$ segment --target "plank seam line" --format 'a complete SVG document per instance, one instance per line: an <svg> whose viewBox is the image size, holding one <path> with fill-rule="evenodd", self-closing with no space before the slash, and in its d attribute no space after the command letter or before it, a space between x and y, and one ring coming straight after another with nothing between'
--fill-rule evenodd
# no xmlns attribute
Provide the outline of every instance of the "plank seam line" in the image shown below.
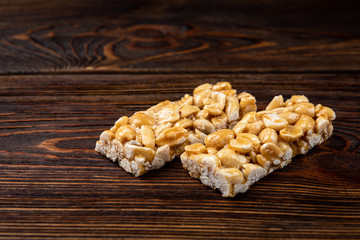
<svg viewBox="0 0 360 240"><path fill-rule="evenodd" d="M203 70L205 71L125 71L98 71L66 71L44 72L21 72L17 73L11 72L6 72L0 73L0 76L18 76L39 75L39 76L56 75L105 75L122 74L127 75L125 74L132 75L185 75L189 74L200 75L205 74L203 75L210 74L257 74L261 75L272 74L305 74L303 75L310 74L360 74L360 70L335 70L311 71L313 70L307 71L252 71L248 70L242 71L235 70L233 71L229 70L219 71L212 71L214 70L209 71Z"/></svg>

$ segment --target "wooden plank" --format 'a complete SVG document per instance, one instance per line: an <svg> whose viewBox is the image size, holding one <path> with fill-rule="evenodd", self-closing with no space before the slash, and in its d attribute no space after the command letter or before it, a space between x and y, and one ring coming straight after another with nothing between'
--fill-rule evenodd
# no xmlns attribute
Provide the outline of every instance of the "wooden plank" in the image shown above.
<svg viewBox="0 0 360 240"><path fill-rule="evenodd" d="M359 132L360 126L359 95L360 87L358 74L211 74L111 75L64 75L2 76L0 80L0 239L27 238L73 238L116 238L120 237L158 239L262 239L266 238L323 239L360 239L360 223ZM305 94L313 102L332 107L337 114L333 136L322 145L310 151L307 155L296 157L289 166L273 173L254 185L249 191L232 199L226 199L189 176L177 159L160 170L149 173L140 178L135 178L126 173L115 164L93 151L95 142L102 130L109 128L118 117L142 110L164 99L176 100L197 85L206 82L214 82L228 79L239 90L246 90L255 95L260 109L265 107L274 95L281 94L287 97L293 94Z"/></svg>
<svg viewBox="0 0 360 240"><path fill-rule="evenodd" d="M355 1L318 1L314 2L298 1L203 1L194 3L194 1L110 1L78 0L46 1L24 0L22 1L3 1L0 5L0 73L5 74L13 73L106 72L136 73L143 72L169 73L180 72L194 73L211 71L216 73L231 72L334 72L359 71L360 63L360 18L358 13L359 3Z"/></svg>

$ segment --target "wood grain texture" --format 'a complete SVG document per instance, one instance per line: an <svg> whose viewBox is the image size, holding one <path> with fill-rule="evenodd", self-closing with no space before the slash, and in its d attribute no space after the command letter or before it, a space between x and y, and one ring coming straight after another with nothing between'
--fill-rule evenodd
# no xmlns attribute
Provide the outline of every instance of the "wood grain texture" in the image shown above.
<svg viewBox="0 0 360 240"><path fill-rule="evenodd" d="M359 95L360 89L359 74L342 74L132 74L128 75L108 74L17 75L0 77L0 239L62 239L95 238L206 239L360 239L360 165L359 136L360 122ZM189 176L177 159L159 170L151 172L139 178L135 178L125 172L115 164L99 155L93 149L101 130L108 129L119 116L132 114L165 99L177 99L201 83L229 80L236 89L250 91L257 99L259 108L263 109L273 96L281 93L286 97L295 94L305 94L313 102L332 107L338 113L334 126L334 135L322 145L311 150L307 155L296 157L289 166L271 174L257 183L247 192L228 200Z"/></svg>
<svg viewBox="0 0 360 240"><path fill-rule="evenodd" d="M138 0L134 1L94 0L2 0L0 4L0 239L282 239L360 239L360 50L359 1L282 1L278 0L242 1ZM118 117L145 109L165 99L176 100L203 82L230 81L236 89L250 91L257 99L259 108L263 109L273 96L283 94L285 98L295 94L305 94L313 102L332 107L338 116L334 124L334 134L328 141L312 150L306 155L296 157L290 165L271 174L257 183L247 192L228 200L189 176L183 168L178 158L161 169L137 178L132 177L115 164L93 151L100 133L111 126Z"/></svg>
<svg viewBox="0 0 360 240"><path fill-rule="evenodd" d="M109 72L134 73L185 72L219 73L254 72L357 72L360 68L360 31L359 2L347 0L340 1L265 1L195 1L186 0L166 1L125 1L65 0L61 1L29 0L5 0L0 3L0 73L5 74L30 73Z"/></svg>

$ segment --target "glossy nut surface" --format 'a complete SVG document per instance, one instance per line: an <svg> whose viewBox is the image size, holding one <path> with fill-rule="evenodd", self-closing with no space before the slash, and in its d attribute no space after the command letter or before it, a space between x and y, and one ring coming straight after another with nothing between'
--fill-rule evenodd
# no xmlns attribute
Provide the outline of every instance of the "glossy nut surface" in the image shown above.
<svg viewBox="0 0 360 240"><path fill-rule="evenodd" d="M236 135L237 135L246 131L248 126L248 123L242 122L241 121L239 122L234 126L232 130L233 130Z"/></svg>
<svg viewBox="0 0 360 240"><path fill-rule="evenodd" d="M302 115L306 115L312 117L316 116L315 115L315 108L313 104L312 103L304 102L302 103L298 103L294 105L293 106L292 108L295 113Z"/></svg>
<svg viewBox="0 0 360 240"><path fill-rule="evenodd" d="M278 135L276 131L274 129L270 128L265 128L265 129L261 131L259 135L259 140L260 138L261 143L274 143L276 144L278 140Z"/></svg>
<svg viewBox="0 0 360 240"><path fill-rule="evenodd" d="M266 108L266 110L272 110L283 106L284 104L284 100L282 95L278 95L280 96L275 96L272 100L268 105Z"/></svg>
<svg viewBox="0 0 360 240"><path fill-rule="evenodd" d="M230 140L229 145L228 147L232 149L241 154L246 154L250 152L252 148L252 144L250 140L246 138L236 138L238 139L234 139Z"/></svg>
<svg viewBox="0 0 360 240"><path fill-rule="evenodd" d="M242 131L250 134L254 134L256 135L260 133L265 127L265 125L263 121L260 120L252 123L248 123L246 129L245 129Z"/></svg>
<svg viewBox="0 0 360 240"><path fill-rule="evenodd" d="M153 130L149 126L143 125L140 130L141 137L141 141L144 146L148 148L154 149L155 147L155 138Z"/></svg>
<svg viewBox="0 0 360 240"><path fill-rule="evenodd" d="M188 136L188 132L186 129L179 127L173 127L166 129L162 132L160 134L156 139L156 144L160 146L166 145L173 146L180 144L185 141L187 136Z"/></svg>
<svg viewBox="0 0 360 240"><path fill-rule="evenodd" d="M198 162L201 162L206 165L211 167L212 168L216 168L220 167L221 163L219 157L218 159L217 155L208 153L207 154L203 153L201 154L199 154L193 155L195 160Z"/></svg>
<svg viewBox="0 0 360 240"><path fill-rule="evenodd" d="M216 102L212 100L208 99L207 98L204 102L205 105L203 109L208 111L210 115L216 116L221 114L223 110L220 105Z"/></svg>
<svg viewBox="0 0 360 240"><path fill-rule="evenodd" d="M300 115L294 112L283 112L277 115L280 115L278 116L287 120L288 124L293 124L297 122L300 116Z"/></svg>
<svg viewBox="0 0 360 240"><path fill-rule="evenodd" d="M160 133L166 129L167 129L173 126L173 124L171 123L163 123L161 124L156 127L154 132L155 136L156 137L160 135Z"/></svg>
<svg viewBox="0 0 360 240"><path fill-rule="evenodd" d="M326 107L322 107L321 110L318 111L316 115L319 117L320 116L322 116L328 119L329 120L334 120L336 117L336 115L334 111L330 108Z"/></svg>
<svg viewBox="0 0 360 240"><path fill-rule="evenodd" d="M161 110L167 105L171 102L168 100L164 100L166 101L163 101L152 107L151 107L146 111L149 112L156 113Z"/></svg>
<svg viewBox="0 0 360 240"><path fill-rule="evenodd" d="M248 114L247 112L239 122L246 123L252 123L257 121L261 119L259 119L257 118L257 114L254 112L249 112Z"/></svg>
<svg viewBox="0 0 360 240"><path fill-rule="evenodd" d="M225 177L226 179L230 184L243 183L245 179L243 174L239 169L235 168L225 168L223 169L219 169L219 173Z"/></svg>
<svg viewBox="0 0 360 240"><path fill-rule="evenodd" d="M210 96L212 91L209 89L207 89L202 91L195 94L194 93L193 100L194 104L201 109L202 108L204 107L204 100Z"/></svg>
<svg viewBox="0 0 360 240"><path fill-rule="evenodd" d="M138 112L129 118L129 124L131 124L137 127L141 127L143 125L147 125L151 126L155 124L155 118L151 116L151 115L144 112Z"/></svg>
<svg viewBox="0 0 360 240"><path fill-rule="evenodd" d="M237 134L237 138L246 138L250 140L252 144L253 150L255 150L257 152L259 151L260 145L261 144L260 141L259 137L257 135L248 133L242 133L238 135Z"/></svg>
<svg viewBox="0 0 360 240"><path fill-rule="evenodd" d="M295 126L301 127L302 128L304 133L308 132L309 130L313 130L315 126L315 121L310 117L306 115L301 115L301 116L297 122L296 122Z"/></svg>
<svg viewBox="0 0 360 240"><path fill-rule="evenodd" d="M289 103L293 104L305 102L309 102L308 98L306 96L302 95L294 95L288 100L289 102Z"/></svg>
<svg viewBox="0 0 360 240"><path fill-rule="evenodd" d="M232 89L228 90L221 90L220 92L226 95L227 96L236 96L236 90L235 89Z"/></svg>
<svg viewBox="0 0 360 240"><path fill-rule="evenodd" d="M240 115L240 107L238 99L234 96L227 96L226 104L225 107L224 111L227 117L229 122L235 121L235 120L239 119Z"/></svg>
<svg viewBox="0 0 360 240"><path fill-rule="evenodd" d="M182 119L175 123L174 126L175 127L177 127L188 128L193 126L193 121L189 119L185 119L187 118L183 119Z"/></svg>
<svg viewBox="0 0 360 240"><path fill-rule="evenodd" d="M181 118L185 118L189 116L190 115L197 113L197 112L201 110L196 106L186 105L185 105L180 108L180 114Z"/></svg>
<svg viewBox="0 0 360 240"><path fill-rule="evenodd" d="M196 154L207 153L207 149L206 148L203 144L199 143L196 143L191 145L185 146L185 152L189 154L189 155L194 154Z"/></svg>
<svg viewBox="0 0 360 240"><path fill-rule="evenodd" d="M142 158L146 160L144 161L152 162L155 156L156 152L152 149L145 147L141 147L139 146L126 144L125 147L125 154L128 159L134 160L137 158Z"/></svg>
<svg viewBox="0 0 360 240"><path fill-rule="evenodd" d="M212 90L217 91L228 90L232 89L232 87L230 83L228 82L219 82L217 83L212 86Z"/></svg>
<svg viewBox="0 0 360 240"><path fill-rule="evenodd" d="M209 134L215 132L215 128L211 122L205 119L197 119L199 120L195 120L193 126L194 124L194 128L195 128L202 132L206 134Z"/></svg>
<svg viewBox="0 0 360 240"><path fill-rule="evenodd" d="M208 111L203 109L204 110L201 110L195 114L195 117L198 119L204 119L208 118L210 114L209 113Z"/></svg>
<svg viewBox="0 0 360 240"><path fill-rule="evenodd" d="M242 114L243 115L249 112L256 112L257 108L256 104L256 100L255 97L250 94L246 93L242 93L238 95L238 98L240 102L240 110Z"/></svg>
<svg viewBox="0 0 360 240"><path fill-rule="evenodd" d="M267 128L271 128L275 130L275 131L279 131L284 128L288 125L288 121L287 123L286 119L280 117L276 114L267 114L263 116L262 119L266 127Z"/></svg>
<svg viewBox="0 0 360 240"><path fill-rule="evenodd" d="M292 126L290 125L285 128L281 130L280 130L279 134L281 138L287 142L291 143L297 141L303 134L303 130L301 127L297 126Z"/></svg>
<svg viewBox="0 0 360 240"><path fill-rule="evenodd" d="M207 147L211 147L214 148L219 149L223 148L226 144L228 144L231 139L234 139L234 133L232 130L228 129L221 129L223 130L219 130L209 135L205 138L204 142Z"/></svg>
<svg viewBox="0 0 360 240"><path fill-rule="evenodd" d="M236 168L240 168L242 164L249 162L247 158L243 155L241 155L237 153L232 149L226 148L222 148L217 154L221 162L221 165L225 167Z"/></svg>
<svg viewBox="0 0 360 240"><path fill-rule="evenodd" d="M266 143L261 146L260 151L261 155L262 155L267 159L281 158L282 157L284 153L276 144L270 143Z"/></svg>
<svg viewBox="0 0 360 240"><path fill-rule="evenodd" d="M120 127L119 128L115 134L115 138L121 142L122 143L133 140L136 138L136 132L133 128L128 125L124 125Z"/></svg>
<svg viewBox="0 0 360 240"><path fill-rule="evenodd" d="M203 84L195 88L193 92L193 95L195 95L205 90L210 90L212 87L212 85L208 83L204 83L206 84Z"/></svg>
<svg viewBox="0 0 360 240"><path fill-rule="evenodd" d="M193 97L187 94L185 95L184 96L184 97L180 98L182 99L176 102L177 103L181 105L193 105Z"/></svg>
<svg viewBox="0 0 360 240"><path fill-rule="evenodd" d="M129 118L126 116L124 116L122 117L115 122L114 126L116 130L121 126L127 124L128 124Z"/></svg>
<svg viewBox="0 0 360 240"><path fill-rule="evenodd" d="M212 147L208 147L207 150L207 152L210 154L214 154L215 156L218 152L218 150L217 149Z"/></svg>
<svg viewBox="0 0 360 240"><path fill-rule="evenodd" d="M164 123L170 122L173 123L179 120L180 118L179 110L179 106L175 104L168 104L168 105L158 112L157 112L156 116L158 119L159 124Z"/></svg>
<svg viewBox="0 0 360 240"><path fill-rule="evenodd" d="M260 166L264 167L268 167L266 166L268 165L270 161L263 156L264 155L258 154L256 157L257 162Z"/></svg>

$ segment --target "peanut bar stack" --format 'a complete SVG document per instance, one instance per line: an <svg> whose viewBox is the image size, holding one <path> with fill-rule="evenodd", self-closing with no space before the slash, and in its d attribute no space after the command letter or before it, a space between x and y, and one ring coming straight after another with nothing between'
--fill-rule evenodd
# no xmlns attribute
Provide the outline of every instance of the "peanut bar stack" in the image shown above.
<svg viewBox="0 0 360 240"><path fill-rule="evenodd" d="M242 118L245 113L256 111L256 101L253 96L245 92L238 95L229 82L220 82L214 85L208 84L204 84L197 87L193 92L193 96L186 94L181 100L173 102L166 100L144 111L137 112L130 117L124 116L117 120L114 126L109 130L104 131L97 142L95 150L115 162L117 161L122 168L136 177L140 176L151 170L159 168L184 152L184 147L194 143L203 143L206 136L218 130L233 127Z"/></svg>
<svg viewBox="0 0 360 240"><path fill-rule="evenodd" d="M301 154L305 154L313 147L320 144L332 135L333 129L332 121L335 117L334 110L319 104L315 106L304 96L293 96L285 102L281 95L275 97L264 111L247 113L233 128L220 130L208 135L204 141L205 145L201 143L196 143L185 147L185 151L181 156L182 164L192 177L197 178L205 185L221 192L223 197L233 197L238 193L247 191L250 186L260 179L277 169L282 168L291 162L292 157Z"/></svg>

